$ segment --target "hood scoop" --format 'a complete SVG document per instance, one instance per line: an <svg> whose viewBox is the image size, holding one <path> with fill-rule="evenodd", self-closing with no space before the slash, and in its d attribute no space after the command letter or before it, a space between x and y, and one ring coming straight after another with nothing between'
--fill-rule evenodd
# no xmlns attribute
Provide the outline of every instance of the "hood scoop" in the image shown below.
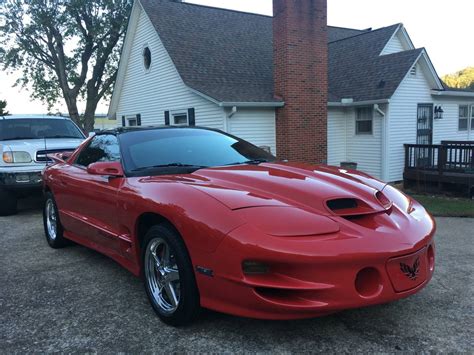
<svg viewBox="0 0 474 355"><path fill-rule="evenodd" d="M353 217L363 216L383 212L387 212L392 208L392 204L381 192L377 192L375 196L379 204L369 204L357 198L340 198L328 200L326 201L326 205L329 210L333 213L339 216L348 218Z"/></svg>

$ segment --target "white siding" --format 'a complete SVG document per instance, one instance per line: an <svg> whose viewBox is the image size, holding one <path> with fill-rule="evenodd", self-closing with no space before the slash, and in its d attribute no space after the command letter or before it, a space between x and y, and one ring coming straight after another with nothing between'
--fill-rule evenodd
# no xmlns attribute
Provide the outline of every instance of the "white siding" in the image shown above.
<svg viewBox="0 0 474 355"><path fill-rule="evenodd" d="M373 115L373 134L369 135L355 135L355 109L347 109L346 115L347 153L347 160L349 161L358 163L358 169L371 175L378 178L381 178L382 172L382 167L381 163L382 157L382 117L375 111Z"/></svg>
<svg viewBox="0 0 474 355"><path fill-rule="evenodd" d="M227 120L228 132L234 135L244 139L258 146L270 146L272 154L276 154L275 111L273 108L265 109L249 109L239 108L236 114Z"/></svg>
<svg viewBox="0 0 474 355"><path fill-rule="evenodd" d="M388 181L398 181L403 179L404 159L404 144L415 144L417 133L417 110L418 104L425 104L434 103L431 93L431 88L424 74L418 64L417 76L413 76L408 73L393 96L389 108L390 112L389 117L390 122L389 141L389 164Z"/></svg>
<svg viewBox="0 0 474 355"><path fill-rule="evenodd" d="M392 37L385 47L381 54L382 55L386 55L401 52L406 50L408 48L404 48L404 47L400 38L400 32L399 32L394 36Z"/></svg>
<svg viewBox="0 0 474 355"><path fill-rule="evenodd" d="M458 128L458 104L473 102L468 100L458 99L434 99L431 94L431 87L427 80L422 67L418 65L417 76L407 75L391 99L390 107L389 150L389 160L388 164L389 168L388 181L398 181L403 179L404 161L404 144L415 144L417 136L417 110L418 104L431 103L436 106L441 105L444 111L443 119L433 121L433 143L438 144L443 140L464 140L473 139L474 134L464 131L459 133Z"/></svg>
<svg viewBox="0 0 474 355"><path fill-rule="evenodd" d="M443 118L434 121L434 126L433 143L438 144L444 140L474 140L474 131L458 131L459 105L469 105L474 104L474 99L466 99L458 98L456 99L435 99L435 105L442 106L444 111Z"/></svg>
<svg viewBox="0 0 474 355"><path fill-rule="evenodd" d="M164 124L164 111L185 110L194 107L196 115L196 125L224 129L224 110L217 105L191 92L184 84L153 26L145 13L141 10L131 52L119 101L117 113L117 123L121 123L121 116L141 114L142 125L159 124ZM142 52L145 46L149 46L152 54L152 63L149 72L144 71Z"/></svg>
<svg viewBox="0 0 474 355"><path fill-rule="evenodd" d="M340 166L340 162L346 161L346 118L345 114L344 109L340 108L329 108L328 111L328 165Z"/></svg>

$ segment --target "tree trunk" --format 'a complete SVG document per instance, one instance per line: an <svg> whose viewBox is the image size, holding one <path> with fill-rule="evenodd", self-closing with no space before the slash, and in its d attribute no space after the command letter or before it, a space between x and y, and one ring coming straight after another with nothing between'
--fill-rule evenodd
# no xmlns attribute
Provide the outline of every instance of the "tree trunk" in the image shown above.
<svg viewBox="0 0 474 355"><path fill-rule="evenodd" d="M68 109L69 116L73 122L77 124L81 129L84 129L83 125L80 118L79 112L77 106L77 97L72 97L65 94L65 99L66 105Z"/></svg>
<svg viewBox="0 0 474 355"><path fill-rule="evenodd" d="M83 128L86 133L90 133L94 130L95 118L95 113L97 108L98 102L98 100L94 99L87 99L86 106L86 108L83 119Z"/></svg>

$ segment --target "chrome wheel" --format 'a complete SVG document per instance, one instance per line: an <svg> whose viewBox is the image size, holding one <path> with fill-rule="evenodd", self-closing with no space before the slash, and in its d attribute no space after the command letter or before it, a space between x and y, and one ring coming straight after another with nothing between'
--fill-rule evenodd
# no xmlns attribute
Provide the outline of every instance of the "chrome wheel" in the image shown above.
<svg viewBox="0 0 474 355"><path fill-rule="evenodd" d="M55 240L57 236L57 217L55 208L54 203L51 199L48 199L46 203L46 222L48 235L51 240Z"/></svg>
<svg viewBox="0 0 474 355"><path fill-rule="evenodd" d="M151 295L155 303L160 309L163 314L170 315L176 311L179 305L181 293L179 271L174 255L173 251L165 240L161 238L156 238L151 240L148 244L145 255L145 275L147 284Z"/></svg>

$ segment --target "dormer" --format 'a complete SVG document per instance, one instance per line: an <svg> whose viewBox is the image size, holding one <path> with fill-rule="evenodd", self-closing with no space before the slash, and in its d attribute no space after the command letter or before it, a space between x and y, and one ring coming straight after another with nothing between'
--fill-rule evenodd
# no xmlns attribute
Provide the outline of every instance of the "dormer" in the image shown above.
<svg viewBox="0 0 474 355"><path fill-rule="evenodd" d="M385 46L380 55L386 55L401 52L403 51L415 49L415 48L403 24L400 24L394 32L392 36Z"/></svg>

